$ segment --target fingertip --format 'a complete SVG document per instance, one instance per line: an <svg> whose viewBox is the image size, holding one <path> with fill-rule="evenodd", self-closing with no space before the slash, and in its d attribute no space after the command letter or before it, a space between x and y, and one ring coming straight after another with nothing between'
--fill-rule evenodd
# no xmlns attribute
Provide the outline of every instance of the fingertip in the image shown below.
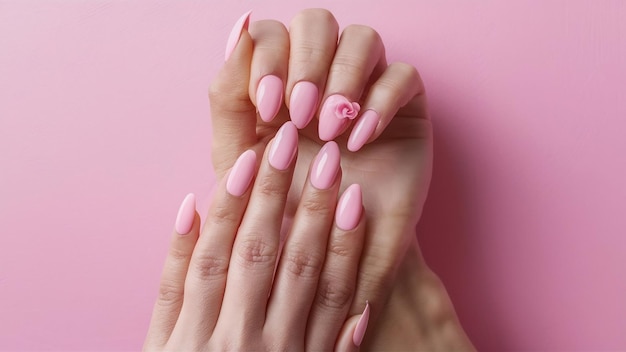
<svg viewBox="0 0 626 352"><path fill-rule="evenodd" d="M192 229L196 216L196 198L193 193L189 193L184 199L180 206L176 219L175 226L175 231L180 235L186 235L190 233Z"/></svg>
<svg viewBox="0 0 626 352"><path fill-rule="evenodd" d="M228 60L239 42L243 32L248 30L249 23L250 17L252 10L250 10L242 15L236 22L231 31L229 37L227 41L225 52L225 61L229 61Z"/></svg>

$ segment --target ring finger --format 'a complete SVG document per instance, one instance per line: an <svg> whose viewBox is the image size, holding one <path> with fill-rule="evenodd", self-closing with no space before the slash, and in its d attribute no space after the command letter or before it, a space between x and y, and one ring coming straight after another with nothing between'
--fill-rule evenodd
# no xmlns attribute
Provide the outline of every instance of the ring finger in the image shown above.
<svg viewBox="0 0 626 352"><path fill-rule="evenodd" d="M324 95L324 100L319 113L319 138L325 141L332 140L343 133L358 114L360 107L358 103L362 95L366 85L371 80L372 72L383 72L386 65L384 46L380 37L376 31L369 27L360 25L351 25L343 30L333 61L330 68Z"/></svg>

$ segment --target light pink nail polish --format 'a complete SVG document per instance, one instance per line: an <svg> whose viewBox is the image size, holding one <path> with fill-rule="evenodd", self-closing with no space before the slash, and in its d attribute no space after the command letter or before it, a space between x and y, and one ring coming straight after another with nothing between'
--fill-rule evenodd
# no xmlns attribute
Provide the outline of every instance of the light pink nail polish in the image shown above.
<svg viewBox="0 0 626 352"><path fill-rule="evenodd" d="M352 131L347 144L348 150L355 152L361 149L372 135L374 132L380 120L380 118L377 112L373 110L368 110L364 112L355 125Z"/></svg>
<svg viewBox="0 0 626 352"><path fill-rule="evenodd" d="M326 141L332 140L337 137L340 132L349 124L349 120L354 119L358 114L360 107L358 103L349 101L347 98L339 94L335 94L326 98L320 112L319 121L319 126L318 130L320 139Z"/></svg>
<svg viewBox="0 0 626 352"><path fill-rule="evenodd" d="M272 75L266 75L260 80L257 90L256 96L257 108L262 121L269 122L274 119L280 108L282 102L284 86L282 81L279 77Z"/></svg>
<svg viewBox="0 0 626 352"><path fill-rule="evenodd" d="M358 224L362 213L362 198L361 189L358 184L353 184L347 188L339 199L336 210L335 219L337 227L345 231L353 230Z"/></svg>
<svg viewBox="0 0 626 352"><path fill-rule="evenodd" d="M298 131L296 127L292 122L288 121L280 128L272 142L271 145L268 158L271 166L279 170L286 170L290 165L296 154L298 143Z"/></svg>
<svg viewBox="0 0 626 352"><path fill-rule="evenodd" d="M310 179L312 184L315 188L323 190L328 189L333 185L340 166L340 152L337 143L333 141L329 141L323 146L318 153L312 165Z"/></svg>
<svg viewBox="0 0 626 352"><path fill-rule="evenodd" d="M237 45L241 36L241 34L244 29L248 29L250 14L251 16L251 11L248 12L241 16L234 25L232 30L227 41L225 53L225 61L227 61Z"/></svg>
<svg viewBox="0 0 626 352"><path fill-rule="evenodd" d="M236 197L242 196L248 188L256 170L256 153L252 150L247 150L239 156L229 174L226 185L227 192Z"/></svg>
<svg viewBox="0 0 626 352"><path fill-rule="evenodd" d="M189 193L184 199L179 209L176 220L175 225L175 230L178 234L182 235L186 235L190 232L192 228L195 215L196 205L196 198L193 193Z"/></svg>
<svg viewBox="0 0 626 352"><path fill-rule="evenodd" d="M291 93L289 109L290 109L290 114L291 120L297 128L301 129L307 126L316 112L319 96L317 85L307 81L299 81L294 87Z"/></svg>
<svg viewBox="0 0 626 352"><path fill-rule="evenodd" d="M362 342L368 325L370 310L369 302L366 300L366 306L361 316L358 321L353 334L353 342L355 346L359 347Z"/></svg>

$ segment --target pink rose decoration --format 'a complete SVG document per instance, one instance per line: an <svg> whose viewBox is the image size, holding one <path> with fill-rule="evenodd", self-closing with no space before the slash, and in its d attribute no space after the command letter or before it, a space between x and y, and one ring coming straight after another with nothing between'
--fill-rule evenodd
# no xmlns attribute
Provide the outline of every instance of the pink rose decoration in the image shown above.
<svg viewBox="0 0 626 352"><path fill-rule="evenodd" d="M339 119L343 119L347 118L353 120L358 114L360 110L360 105L355 102L351 102L343 96L339 95L334 95L333 97L335 101L335 116Z"/></svg>

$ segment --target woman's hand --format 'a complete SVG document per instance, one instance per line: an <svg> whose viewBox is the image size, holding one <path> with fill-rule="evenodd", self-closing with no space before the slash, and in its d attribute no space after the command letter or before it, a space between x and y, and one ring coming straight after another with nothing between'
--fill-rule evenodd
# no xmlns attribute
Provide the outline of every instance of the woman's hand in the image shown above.
<svg viewBox="0 0 626 352"><path fill-rule="evenodd" d="M427 111L423 85L415 68L403 63L387 64L383 43L377 32L366 26L354 25L344 28L338 42L339 26L331 13L320 8L301 11L293 20L288 31L281 22L266 20L248 24L247 14L236 25L229 41L226 63L213 82L209 91L213 126L213 164L218 180L223 177L238 155L246 149L261 151L283 123L291 119L299 128L299 156L285 210L287 222L295 216L309 165L326 140L336 139L341 150L343 174L341 190L353 183L361 184L367 221L364 250L360 265L356 298L352 302L330 291L318 295L312 306L332 312L344 310L350 304L350 314L359 314L367 298L372 305L372 317L379 315L392 289L397 270L415 236L415 227L420 216L430 182L432 163L432 133Z"/></svg>
<svg viewBox="0 0 626 352"><path fill-rule="evenodd" d="M202 232L192 193L186 197L179 211L170 249L163 272L159 291L144 350L200 351L205 350L329 350L334 347L343 351L357 350L365 332L369 309L348 319L349 307L346 303L329 310L335 300L347 303L352 302L365 232L365 220L362 214L361 190L357 184L350 185L337 202L342 177L338 148L335 142L328 142L312 163L296 207L293 224L281 250L280 232L285 207L297 156L298 132L293 123L287 121L269 143L259 163L255 150L246 150L224 170L225 176L218 185ZM334 300L325 305L313 304L330 297Z"/></svg>

